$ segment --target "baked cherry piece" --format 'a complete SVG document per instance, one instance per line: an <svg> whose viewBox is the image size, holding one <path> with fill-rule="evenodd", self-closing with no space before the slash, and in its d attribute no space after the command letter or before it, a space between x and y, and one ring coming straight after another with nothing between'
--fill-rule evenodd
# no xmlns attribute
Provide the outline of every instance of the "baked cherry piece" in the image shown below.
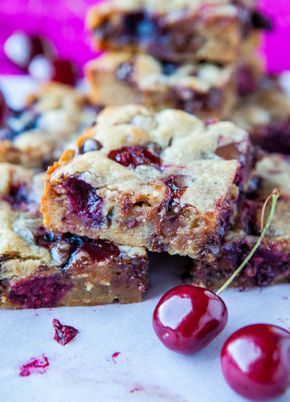
<svg viewBox="0 0 290 402"><path fill-rule="evenodd" d="M77 71L76 67L73 63L68 60L62 59L50 59L43 56L36 56L31 62L29 66L28 70L32 78L38 81L44 81L48 82L51 81L55 81L72 86L76 84L77 78Z"/></svg>
<svg viewBox="0 0 290 402"><path fill-rule="evenodd" d="M166 347L176 352L187 354L192 354L206 347L224 328L228 319L228 313L227 308L223 300L214 293L209 290L197 286L187 285L181 285L170 290L162 296L155 309L153 315L153 327L158 337Z"/></svg>
<svg viewBox="0 0 290 402"><path fill-rule="evenodd" d="M233 390L244 397L253 400L261 401L271 399L279 396L285 393L290 384L290 333L286 330L274 325L264 324L256 324L247 326L235 332L225 343L222 349L221 356L222 371L226 380Z"/></svg>
<svg viewBox="0 0 290 402"><path fill-rule="evenodd" d="M150 143L149 147L139 146L132 146L124 147L110 151L108 155L109 159L113 160L122 165L133 169L141 165L148 165L159 169L161 165L161 160L158 155L152 152L149 148L153 148L154 144Z"/></svg>
<svg viewBox="0 0 290 402"><path fill-rule="evenodd" d="M29 35L24 32L19 31L11 35L6 41L4 45L4 52L8 59L20 68L24 70L27 70L30 63L35 56L40 55L46 55L46 57L53 57L54 53L53 48L50 42L46 39L41 36L37 35Z"/></svg>
<svg viewBox="0 0 290 402"><path fill-rule="evenodd" d="M54 337L53 339L57 342L63 346L64 346L70 342L76 337L79 332L76 328L69 326L61 324L59 320L55 319L53 319L52 323L55 331Z"/></svg>

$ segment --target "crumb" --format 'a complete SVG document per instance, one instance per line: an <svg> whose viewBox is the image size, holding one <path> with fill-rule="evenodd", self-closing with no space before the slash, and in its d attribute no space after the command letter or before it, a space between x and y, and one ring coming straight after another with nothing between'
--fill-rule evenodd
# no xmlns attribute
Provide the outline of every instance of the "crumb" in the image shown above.
<svg viewBox="0 0 290 402"><path fill-rule="evenodd" d="M53 328L55 329L54 340L63 346L64 346L70 342L76 337L79 332L76 328L70 326L64 325L61 324L59 320L55 319L54 318L52 322L53 324Z"/></svg>
<svg viewBox="0 0 290 402"><path fill-rule="evenodd" d="M117 363L116 359L118 358L121 353L122 352L114 352L111 356L112 359L115 364Z"/></svg>
<svg viewBox="0 0 290 402"><path fill-rule="evenodd" d="M19 375L23 377L29 376L32 374L44 374L47 370L49 363L48 359L43 353L42 356L36 358L32 358L29 362L23 365L19 368Z"/></svg>

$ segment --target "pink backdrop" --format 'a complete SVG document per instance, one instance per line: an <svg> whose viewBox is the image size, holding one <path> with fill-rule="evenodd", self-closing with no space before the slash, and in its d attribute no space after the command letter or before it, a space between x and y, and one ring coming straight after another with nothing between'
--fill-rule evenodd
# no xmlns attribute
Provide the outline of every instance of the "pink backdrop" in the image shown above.
<svg viewBox="0 0 290 402"><path fill-rule="evenodd" d="M10 34L16 30L24 30L31 33L40 33L52 39L55 44L61 56L73 60L82 66L84 62L93 57L94 53L90 49L90 40L88 32L85 32L84 25L84 19L87 9L91 4L95 4L98 0L0 0L0 41L1 45L0 56L0 73L19 73L19 71L13 67L5 57L2 51L3 44L5 40ZM266 57L269 71L274 72L282 71L290 68L290 0L260 0L261 8L274 17L275 33L268 33L265 38L264 50Z"/></svg>

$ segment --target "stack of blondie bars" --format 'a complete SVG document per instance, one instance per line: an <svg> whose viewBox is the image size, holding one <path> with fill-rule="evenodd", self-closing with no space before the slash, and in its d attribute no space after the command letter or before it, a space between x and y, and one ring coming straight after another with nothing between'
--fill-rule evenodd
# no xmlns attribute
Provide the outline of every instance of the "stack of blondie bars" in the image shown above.
<svg viewBox="0 0 290 402"><path fill-rule="evenodd" d="M255 0L161 0L108 0L98 4L89 11L88 20L96 48L107 51L87 65L86 74L89 85L89 96L72 88L54 83L42 86L21 111L8 111L0 132L0 215L2 224L0 230L0 306L10 308L29 308L110 303L117 300L123 303L139 301L149 285L148 252L173 254L190 257L193 282L213 288L220 286L246 257L260 235L263 204L273 189L278 188L281 194L276 215L267 239L234 284L240 286L265 286L278 281L290 279L290 151L290 102L276 79L265 75L261 59L256 55L261 30L270 28L271 24L256 8Z"/></svg>
<svg viewBox="0 0 290 402"><path fill-rule="evenodd" d="M175 108L180 109L204 119L216 118L221 119L231 116L239 93L246 94L254 90L262 69L262 63L256 54L260 39L260 30L270 28L271 24L256 10L256 0L242 0L238 1L226 0L219 1L189 0L176 1L168 0L155 1L147 0L112 0L102 3L91 10L88 20L97 48L108 51L101 57L89 63L86 70L89 83L91 99L99 104L110 105L122 105L130 103L140 103L157 111L167 108Z"/></svg>

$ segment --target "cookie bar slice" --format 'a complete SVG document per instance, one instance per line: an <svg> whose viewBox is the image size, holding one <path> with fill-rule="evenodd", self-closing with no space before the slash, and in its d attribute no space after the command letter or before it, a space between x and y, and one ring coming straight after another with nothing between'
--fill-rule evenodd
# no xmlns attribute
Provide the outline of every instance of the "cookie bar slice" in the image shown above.
<svg viewBox="0 0 290 402"><path fill-rule="evenodd" d="M277 152L285 154L290 154L290 101L289 97L283 90L279 84L277 78L264 77L256 91L250 96L248 96L241 100L231 117L234 122L248 131L254 144L269 152Z"/></svg>
<svg viewBox="0 0 290 402"><path fill-rule="evenodd" d="M42 175L34 176L31 171L18 166L2 163L0 167L0 218L1 222L0 231L0 308L32 308L66 306L106 304L117 300L122 303L136 302L141 300L144 292L148 286L148 263L145 249L120 246L107 240L95 240L68 234L57 234L44 229L41 215L39 209L39 198L42 186Z"/></svg>
<svg viewBox="0 0 290 402"><path fill-rule="evenodd" d="M197 63L193 64L187 63L179 64L175 63L161 62L147 54L133 55L127 52L110 52L104 54L99 58L88 63L86 72L90 88L90 98L93 103L105 105L125 105L131 103L140 103L156 111L168 108L177 108L196 115L201 118L223 118L231 112L236 100L236 84L235 80L236 70L232 64L224 67L207 63Z"/></svg>
<svg viewBox="0 0 290 402"><path fill-rule="evenodd" d="M95 109L88 102L85 95L71 87L56 83L50 83L41 86L38 91L27 98L27 102L24 108L20 110L10 110L7 114L4 125L0 129L0 162L6 162L20 164L29 168L43 168L57 160L63 151L65 146L77 136L83 128L90 124L94 121L96 113Z"/></svg>
<svg viewBox="0 0 290 402"><path fill-rule="evenodd" d="M177 110L166 110L156 114L141 106L130 105L122 107L108 107L98 117L96 125L87 130L77 142L75 148L66 151L60 161L48 170L42 203L45 225L50 229L61 232L69 232L96 239L101 238L132 246L143 246L152 251L166 251L172 254L188 255L194 257L219 244L225 233L230 217L234 210L239 193L238 184L242 188L250 163L251 148L247 134L230 123L215 123L207 125L193 116Z"/></svg>
<svg viewBox="0 0 290 402"><path fill-rule="evenodd" d="M93 34L96 49L107 50L121 50L137 52L147 52L159 59L176 62L190 61L206 61L225 64L237 61L241 54L246 51L251 54L257 45L258 32L262 29L271 29L271 22L256 10L256 0L242 0L238 1L228 0L194 0L184 0L180 1L166 0L155 1L149 0L109 0L105 2L100 2L89 11L88 18L88 25Z"/></svg>
<svg viewBox="0 0 290 402"><path fill-rule="evenodd" d="M257 251L246 267L232 285L244 287L255 286L265 286L282 281L290 281L290 158L279 154L271 154L263 157L258 163L252 179L252 186L240 209L239 217L235 228L229 232L224 243L216 253L207 256L207 260L194 261L192 274L194 283L211 288L217 288L222 285L245 259L256 242L261 230L261 216L263 204L265 200L274 188L278 188L281 193L277 208L266 242L262 243Z"/></svg>

